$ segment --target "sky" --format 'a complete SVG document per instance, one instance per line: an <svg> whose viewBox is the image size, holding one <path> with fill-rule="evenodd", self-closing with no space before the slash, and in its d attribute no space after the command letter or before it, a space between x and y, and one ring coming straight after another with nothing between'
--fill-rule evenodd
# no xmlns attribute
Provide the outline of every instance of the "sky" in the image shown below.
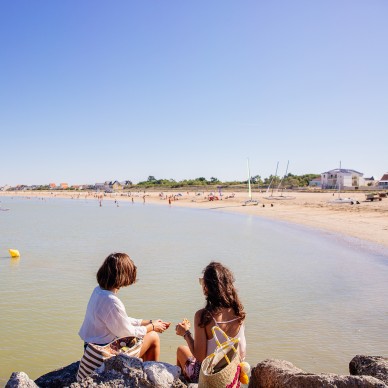
<svg viewBox="0 0 388 388"><path fill-rule="evenodd" d="M283 175L289 159L289 172L296 174L319 173L340 167L353 169L378 179L388 170L388 2L384 0L298 0L286 1L242 0L158 0L81 0L1 0L0 8L0 185L61 183L80 184L117 180L143 181L150 176L175 180L216 177L223 181L246 180L248 157L252 174L264 178L274 173L279 161L278 175Z"/></svg>

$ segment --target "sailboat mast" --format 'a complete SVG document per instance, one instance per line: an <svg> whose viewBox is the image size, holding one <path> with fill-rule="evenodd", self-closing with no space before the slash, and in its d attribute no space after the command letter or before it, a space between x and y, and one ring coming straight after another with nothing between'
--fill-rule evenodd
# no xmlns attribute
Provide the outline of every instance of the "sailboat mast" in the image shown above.
<svg viewBox="0 0 388 388"><path fill-rule="evenodd" d="M248 193L250 201L252 199L251 188L251 177L250 173L249 158L247 158L247 163L248 179Z"/></svg>
<svg viewBox="0 0 388 388"><path fill-rule="evenodd" d="M287 164L286 170L284 175L280 181L280 182L277 189L279 191L280 188L282 183L286 176L288 171L289 161L288 159Z"/></svg>
<svg viewBox="0 0 388 388"><path fill-rule="evenodd" d="M275 173L275 177L274 175L273 180L277 177L277 174L279 162L278 160L277 165ZM272 187L271 196L273 196L273 194L274 186Z"/></svg>
<svg viewBox="0 0 388 388"><path fill-rule="evenodd" d="M340 160L339 169L339 173L337 174L338 186L338 199L340 199L341 189L341 183L340 179L341 169L341 162Z"/></svg>

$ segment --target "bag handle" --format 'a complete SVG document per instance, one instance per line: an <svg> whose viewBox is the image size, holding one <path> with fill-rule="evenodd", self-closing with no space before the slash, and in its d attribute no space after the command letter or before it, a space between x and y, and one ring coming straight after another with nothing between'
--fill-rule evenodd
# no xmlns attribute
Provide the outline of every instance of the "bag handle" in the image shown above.
<svg viewBox="0 0 388 388"><path fill-rule="evenodd" d="M227 354L231 350L233 349L234 353L237 353L238 351L237 347L240 340L239 338L232 338L227 335L222 329L217 326L213 326L211 330L214 338L217 345L216 350L205 358L209 360L209 362L206 369L208 373L212 373L214 365L212 364L217 352L219 355L222 351L222 358L226 358L225 359L229 365L231 362ZM226 339L222 344L217 336L217 332L222 335ZM227 349L227 351L224 350Z"/></svg>
<svg viewBox="0 0 388 388"><path fill-rule="evenodd" d="M217 326L213 326L211 330L216 342L217 346L218 349L224 350L225 348L229 348L230 350L230 344L231 346L232 344L231 349L233 349L236 354L238 350L236 346L239 342L239 338L232 338L227 335L221 328ZM226 341L222 343L219 340L217 336L217 331L222 335L225 337ZM230 361L226 353L225 352L224 356L229 365ZM216 353L212 353L213 356Z"/></svg>

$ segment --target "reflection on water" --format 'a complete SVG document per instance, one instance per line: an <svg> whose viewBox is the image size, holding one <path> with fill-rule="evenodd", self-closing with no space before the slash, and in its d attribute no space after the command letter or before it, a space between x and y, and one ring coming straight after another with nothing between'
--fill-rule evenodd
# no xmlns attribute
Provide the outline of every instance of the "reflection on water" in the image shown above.
<svg viewBox="0 0 388 388"><path fill-rule="evenodd" d="M82 353L82 343L77 334L83 318L89 297L96 283L95 274L103 259L113 251L126 251L138 265L139 282L120 291L119 296L123 301L130 316L147 319L160 317L175 323L186 316L190 318L205 303L197 279L204 267L212 260L222 261L234 271L239 291L247 312L248 363L254 364L265 358L287 359L307 371L347 373L348 362L356 354L388 355L388 341L386 335L388 320L386 297L388 290L388 254L367 251L354 242L342 241L336 237L283 223L272 222L254 217L163 206L123 203L118 207L112 202L100 207L95 201L49 199L45 200L4 198L3 202L12 210L0 213L0 301L2 341L0 347L0 382L6 381L12 371L24 371L34 378L79 359ZM162 335L162 360L175 363L175 348L183 342L171 329ZM15 260L5 256L9 247L19 249L22 258Z"/></svg>

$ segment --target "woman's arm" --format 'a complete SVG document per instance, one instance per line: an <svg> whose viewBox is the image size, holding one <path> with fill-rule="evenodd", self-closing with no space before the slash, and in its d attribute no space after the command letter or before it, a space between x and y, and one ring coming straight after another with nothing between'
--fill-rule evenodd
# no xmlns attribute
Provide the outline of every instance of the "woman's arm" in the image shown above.
<svg viewBox="0 0 388 388"><path fill-rule="evenodd" d="M160 319L156 319L158 320L142 320L140 325L143 326L145 326L147 329L147 333L151 331L155 331L161 333L168 329L168 328L170 325L170 323L169 322L165 322Z"/></svg>
<svg viewBox="0 0 388 388"><path fill-rule="evenodd" d="M141 338L145 336L148 332L148 328L143 326L134 326L132 322L132 318L128 317L125 311L120 304L114 304L111 308L106 317L105 323L110 332L115 336L119 338L121 337L132 336Z"/></svg>
<svg viewBox="0 0 388 388"><path fill-rule="evenodd" d="M177 335L183 336L190 350L193 355L197 360L202 362L206 356L207 348L207 342L206 333L204 328L199 327L199 323L202 309L195 314L194 321L194 338L189 330L190 328L190 322L185 319L180 323L176 327L176 331Z"/></svg>
<svg viewBox="0 0 388 388"><path fill-rule="evenodd" d="M200 327L199 324L202 312L202 310L200 310L196 312L194 319L194 328L195 344L193 354L196 359L201 362L206 358L207 354L207 340L205 328Z"/></svg>

